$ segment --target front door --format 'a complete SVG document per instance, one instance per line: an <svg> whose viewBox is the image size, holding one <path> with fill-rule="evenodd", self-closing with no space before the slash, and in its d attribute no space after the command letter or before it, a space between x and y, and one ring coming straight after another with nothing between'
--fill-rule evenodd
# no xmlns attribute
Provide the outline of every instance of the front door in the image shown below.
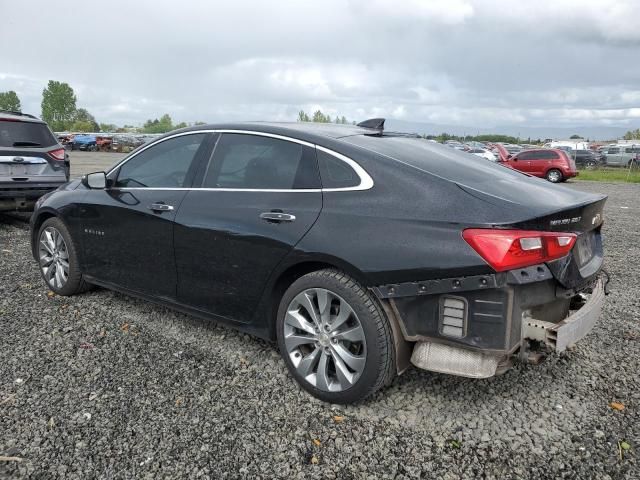
<svg viewBox="0 0 640 480"><path fill-rule="evenodd" d="M203 176L201 188L194 188L185 196L176 218L175 247L178 276L178 298L180 302L217 315L241 322L249 322L271 273L282 259L289 253L316 221L322 206L322 196L314 148L294 141L263 135L224 133L218 141L211 162Z"/></svg>
<svg viewBox="0 0 640 480"><path fill-rule="evenodd" d="M195 133L169 138L135 154L109 175L109 186L104 190L90 190L79 207L81 219L80 232L82 240L84 264L83 271L96 279L141 293L167 299L176 299L176 272L174 256L173 231L175 216L187 192L186 187L190 186L199 162L206 157L208 133Z"/></svg>

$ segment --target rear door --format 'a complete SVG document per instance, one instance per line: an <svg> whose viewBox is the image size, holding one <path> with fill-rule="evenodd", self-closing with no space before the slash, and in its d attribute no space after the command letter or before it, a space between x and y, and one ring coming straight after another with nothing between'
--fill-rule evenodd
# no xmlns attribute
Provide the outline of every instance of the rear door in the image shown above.
<svg viewBox="0 0 640 480"><path fill-rule="evenodd" d="M270 275L280 261L289 253L315 222L322 208L322 194L314 146L296 140L265 134L223 133L217 142L212 159L202 177L200 187L189 190L176 216L175 249L178 277L178 301L204 311L241 322L250 321Z"/></svg>
<svg viewBox="0 0 640 480"><path fill-rule="evenodd" d="M163 140L135 154L109 175L110 186L103 190L89 190L79 207L84 261L83 271L99 280L141 293L169 300L176 300L176 273L173 234L175 216L192 182L200 161L208 157L211 135L203 132L192 132Z"/></svg>

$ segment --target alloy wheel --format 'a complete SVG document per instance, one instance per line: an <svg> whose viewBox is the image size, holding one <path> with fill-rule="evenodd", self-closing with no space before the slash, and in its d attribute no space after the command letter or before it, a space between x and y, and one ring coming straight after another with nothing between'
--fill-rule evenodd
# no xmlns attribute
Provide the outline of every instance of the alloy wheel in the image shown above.
<svg viewBox="0 0 640 480"><path fill-rule="evenodd" d="M560 181L562 177L561 173L559 171L553 170L547 174L547 179L553 183L556 183Z"/></svg>
<svg viewBox="0 0 640 480"><path fill-rule="evenodd" d="M67 282L69 273L69 255L67 246L62 235L56 228L49 226L42 231L39 241L39 263L44 277L50 287L59 289L64 287Z"/></svg>
<svg viewBox="0 0 640 480"><path fill-rule="evenodd" d="M343 391L354 385L364 370L366 361L366 343L364 329L353 309L343 298L327 289L311 288L300 293L289 303L284 321L284 344L288 355L295 369L303 379L319 390L333 392Z"/></svg>

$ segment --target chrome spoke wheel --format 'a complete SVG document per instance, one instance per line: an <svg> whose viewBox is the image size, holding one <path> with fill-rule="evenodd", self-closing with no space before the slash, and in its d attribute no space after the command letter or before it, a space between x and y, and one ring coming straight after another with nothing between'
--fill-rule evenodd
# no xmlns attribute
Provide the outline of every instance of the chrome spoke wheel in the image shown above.
<svg viewBox="0 0 640 480"><path fill-rule="evenodd" d="M62 235L56 228L49 226L43 230L40 236L38 252L39 262L43 275L50 287L59 289L64 287L67 282L69 273L69 255L67 246Z"/></svg>
<svg viewBox="0 0 640 480"><path fill-rule="evenodd" d="M341 297L327 289L319 288L312 288L303 291L293 298L286 311L284 322L284 344L288 355L296 371L309 383L320 390L332 392L340 392L353 386L364 370L366 361L366 343L364 330L360 321L351 306Z"/></svg>

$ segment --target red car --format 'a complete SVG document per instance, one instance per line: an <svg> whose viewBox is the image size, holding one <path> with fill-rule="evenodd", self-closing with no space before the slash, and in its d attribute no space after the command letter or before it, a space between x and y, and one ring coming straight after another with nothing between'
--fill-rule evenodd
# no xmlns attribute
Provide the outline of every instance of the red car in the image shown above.
<svg viewBox="0 0 640 480"><path fill-rule="evenodd" d="M531 149L519 152L511 156L500 155L499 161L506 166L540 178L544 178L553 183L563 182L570 178L578 176L578 172L574 161L565 151L558 149Z"/></svg>

